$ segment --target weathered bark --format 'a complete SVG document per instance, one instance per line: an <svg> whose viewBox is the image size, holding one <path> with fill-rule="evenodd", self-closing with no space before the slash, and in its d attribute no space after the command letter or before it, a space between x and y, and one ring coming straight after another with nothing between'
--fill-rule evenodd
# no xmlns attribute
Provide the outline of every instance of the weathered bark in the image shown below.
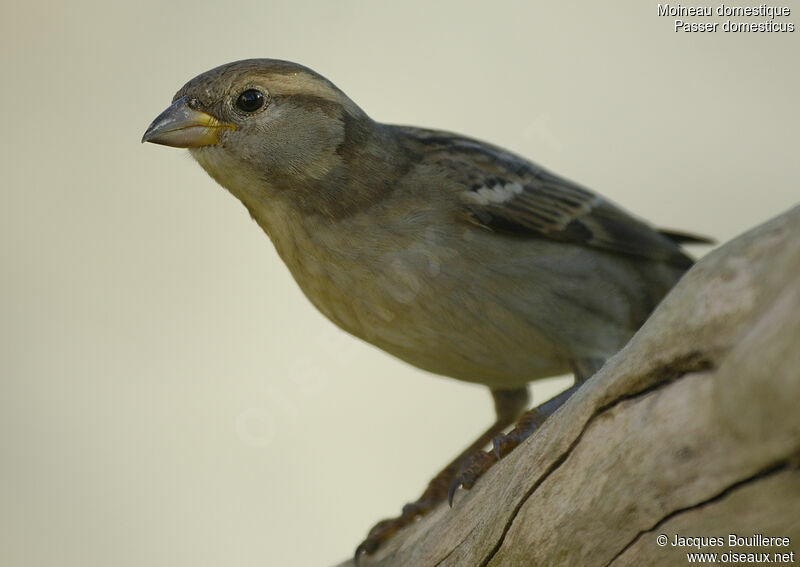
<svg viewBox="0 0 800 567"><path fill-rule="evenodd" d="M459 491L452 510L444 505L399 534L373 556L362 557L361 567L556 565L582 566L687 565L688 552L785 553L785 563L800 563L800 206L716 249L690 270L626 347L613 358L534 435L491 470L471 491ZM789 546L727 546L729 534L790 537ZM672 546L675 537L722 537L724 546ZM670 540L663 548L656 543L662 533Z"/></svg>

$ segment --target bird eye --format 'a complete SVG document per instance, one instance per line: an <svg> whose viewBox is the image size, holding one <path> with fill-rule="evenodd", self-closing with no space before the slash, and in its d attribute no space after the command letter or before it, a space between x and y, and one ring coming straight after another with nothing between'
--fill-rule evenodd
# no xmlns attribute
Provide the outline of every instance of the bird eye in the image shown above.
<svg viewBox="0 0 800 567"><path fill-rule="evenodd" d="M254 112L263 106L265 99L264 95L259 91L255 89L248 89L241 93L236 100L236 106L241 110L247 112Z"/></svg>

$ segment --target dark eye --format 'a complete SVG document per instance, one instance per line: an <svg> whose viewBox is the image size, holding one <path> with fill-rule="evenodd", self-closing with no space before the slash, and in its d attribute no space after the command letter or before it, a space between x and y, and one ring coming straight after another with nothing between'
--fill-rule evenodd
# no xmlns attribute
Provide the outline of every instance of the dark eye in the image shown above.
<svg viewBox="0 0 800 567"><path fill-rule="evenodd" d="M236 100L236 106L241 110L247 112L254 112L263 106L265 99L264 95L259 91L255 89L248 89L241 93Z"/></svg>

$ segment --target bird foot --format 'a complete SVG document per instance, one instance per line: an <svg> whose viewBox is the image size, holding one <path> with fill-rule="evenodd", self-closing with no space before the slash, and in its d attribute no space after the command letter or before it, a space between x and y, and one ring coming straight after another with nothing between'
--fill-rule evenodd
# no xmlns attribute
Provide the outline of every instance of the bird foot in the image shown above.
<svg viewBox="0 0 800 567"><path fill-rule="evenodd" d="M358 565L361 554L371 554L376 551L379 547L401 529L411 524L418 518L426 514L434 508L442 499L435 500L429 498L427 499L421 499L405 505L400 516L380 521L370 530L367 537L356 549L354 556L354 563Z"/></svg>
<svg viewBox="0 0 800 567"><path fill-rule="evenodd" d="M354 560L357 565L362 554L371 554L396 533L429 512L445 499L452 505L454 495L459 486L468 489L473 487L476 481L498 461L509 453L536 430L553 411L562 404L576 388L576 385L551 400L523 414L512 430L506 435L500 434L508 424L507 416L518 413L512 408L518 402L527 400L527 394L525 390L513 392L511 411L498 411L498 416L505 416L490 428L432 479L422 496L415 502L406 505L399 517L381 521L372 528L367 537L356 549ZM489 451L480 450L491 441L493 448ZM500 401L508 401L500 396Z"/></svg>
<svg viewBox="0 0 800 567"><path fill-rule="evenodd" d="M466 460L456 476L451 483L448 489L448 502L452 508L455 493L459 487L470 489L474 486L475 482L500 460L510 453L534 432L544 421L546 417L537 407L525 413L509 433L496 436L492 441L493 448L489 451L481 451Z"/></svg>
<svg viewBox="0 0 800 567"><path fill-rule="evenodd" d="M390 519L382 520L371 529L366 538L355 550L354 561L357 566L361 554L371 554L396 533L433 509L447 497L447 490L449 486L464 462L484 443L489 441L483 435L479 440L450 463L431 480L423 493L417 501L405 505L400 516Z"/></svg>
<svg viewBox="0 0 800 567"><path fill-rule="evenodd" d="M460 486L466 489L471 489L477 480L499 460L498 456L492 451L481 451L468 460L451 483L448 490L448 503L452 508L455 493Z"/></svg>

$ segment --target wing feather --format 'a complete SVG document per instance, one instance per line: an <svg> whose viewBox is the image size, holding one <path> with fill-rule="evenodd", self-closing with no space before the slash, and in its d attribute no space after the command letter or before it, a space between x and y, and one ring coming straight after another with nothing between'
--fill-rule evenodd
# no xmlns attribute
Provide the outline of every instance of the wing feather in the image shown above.
<svg viewBox="0 0 800 567"><path fill-rule="evenodd" d="M468 222L493 230L569 242L685 267L694 262L680 247L680 242L709 242L705 238L672 231L659 231L602 197L574 183L557 176L522 158L499 148L460 136L425 130L403 128L406 133L414 136L419 144L425 146L425 155L463 184L464 190L458 193Z"/></svg>

